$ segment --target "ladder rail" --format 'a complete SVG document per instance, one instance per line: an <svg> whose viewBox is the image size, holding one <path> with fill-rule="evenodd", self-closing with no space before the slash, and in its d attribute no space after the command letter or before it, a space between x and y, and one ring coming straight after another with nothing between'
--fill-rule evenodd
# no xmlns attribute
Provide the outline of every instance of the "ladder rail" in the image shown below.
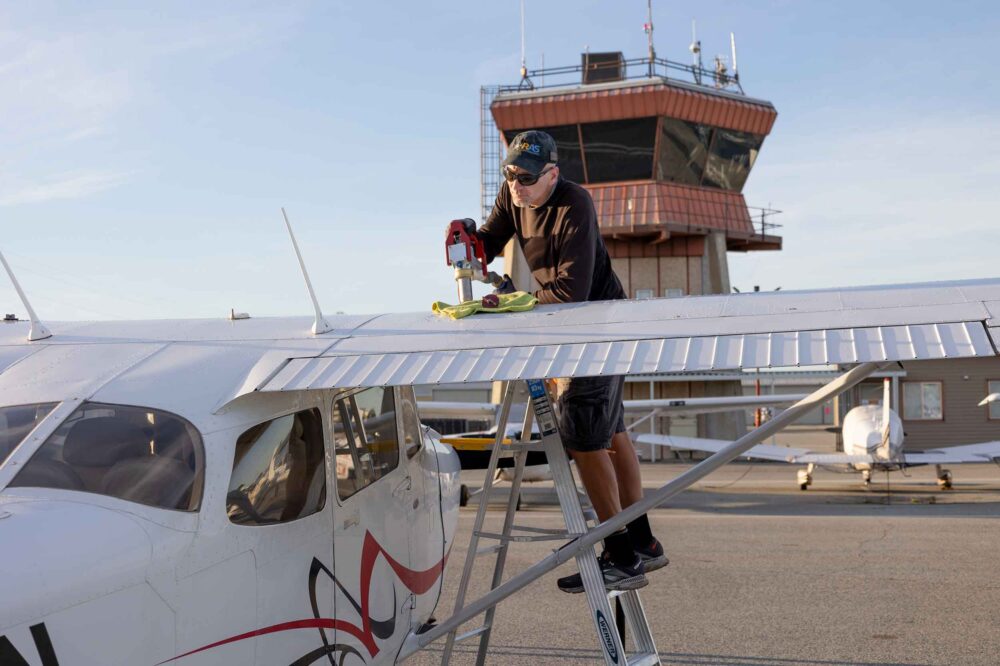
<svg viewBox="0 0 1000 666"><path fill-rule="evenodd" d="M494 589L501 584L510 542L508 539L514 526L514 522L527 454L527 450L520 450L515 455L515 464L503 527L501 533L504 539L503 546L497 553L490 589ZM496 610L496 605L486 611L484 625L488 628L480 635L480 642L477 654L476 666L484 666ZM532 423L532 410L526 408L522 427L520 440L530 439L530 434Z"/></svg>
<svg viewBox="0 0 1000 666"><path fill-rule="evenodd" d="M496 436L483 486L464 567L455 600L454 613L459 614L464 608L466 594L474 566L488 503L503 440L505 436L506 424L509 418L515 391L515 382L507 382L504 391L504 396ZM442 658L442 664L449 663L457 636L458 625L448 632ZM496 552L498 556L506 551L507 544L502 542Z"/></svg>

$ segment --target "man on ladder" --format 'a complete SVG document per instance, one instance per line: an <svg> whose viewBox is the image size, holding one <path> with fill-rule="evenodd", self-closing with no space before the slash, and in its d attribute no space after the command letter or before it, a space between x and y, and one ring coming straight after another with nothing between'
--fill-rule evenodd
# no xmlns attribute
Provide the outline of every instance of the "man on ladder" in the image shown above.
<svg viewBox="0 0 1000 666"><path fill-rule="evenodd" d="M507 186L502 186L487 222L477 231L470 229L482 242L488 263L501 253L507 242L516 235L531 272L541 288L533 293L542 304L621 299L628 298L614 271L598 227L594 204L586 189L560 177L555 141L546 133L534 130L520 133L511 142L501 169ZM599 520L604 522L643 497L639 462L623 422L623 377L576 378L560 383L559 428L562 441L575 463ZM605 548L599 561L607 590L639 589L647 584L645 573L669 564L661 545L652 535L647 515L641 516L604 540ZM565 592L579 593L585 590L579 573L558 579L558 587ZM508 277L498 290L502 293L515 290Z"/></svg>

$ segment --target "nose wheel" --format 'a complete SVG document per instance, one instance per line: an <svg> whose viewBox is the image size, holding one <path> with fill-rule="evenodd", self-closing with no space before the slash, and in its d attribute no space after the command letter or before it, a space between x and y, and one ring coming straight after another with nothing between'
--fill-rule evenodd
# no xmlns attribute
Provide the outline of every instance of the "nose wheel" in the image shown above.
<svg viewBox="0 0 1000 666"><path fill-rule="evenodd" d="M800 490L806 491L813 481L812 474L815 468L815 464L811 463L803 470L801 469L797 471L797 480Z"/></svg>
<svg viewBox="0 0 1000 666"><path fill-rule="evenodd" d="M952 489L952 474L950 470L944 469L939 465L936 465L937 483L940 490L948 490Z"/></svg>

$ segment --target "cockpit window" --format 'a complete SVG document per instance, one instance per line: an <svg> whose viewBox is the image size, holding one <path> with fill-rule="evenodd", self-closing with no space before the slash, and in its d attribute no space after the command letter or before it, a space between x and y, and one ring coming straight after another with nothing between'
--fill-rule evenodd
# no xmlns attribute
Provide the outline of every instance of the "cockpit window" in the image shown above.
<svg viewBox="0 0 1000 666"><path fill-rule="evenodd" d="M155 409L85 402L54 432L7 487L34 487L66 489L101 494L156 507L185 511L198 510L203 486L204 454L201 436L191 424L175 415Z"/></svg>
<svg viewBox="0 0 1000 666"><path fill-rule="evenodd" d="M47 403L5 407L0 407L0 467L19 444L20 444L42 419L48 415L57 403Z"/></svg>

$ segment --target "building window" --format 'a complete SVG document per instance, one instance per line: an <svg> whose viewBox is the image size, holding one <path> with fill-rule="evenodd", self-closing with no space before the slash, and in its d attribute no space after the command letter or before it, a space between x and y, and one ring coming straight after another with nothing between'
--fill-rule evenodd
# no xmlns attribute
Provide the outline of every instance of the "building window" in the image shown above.
<svg viewBox="0 0 1000 666"><path fill-rule="evenodd" d="M655 294L654 289L637 289L635 292L635 299L649 299L654 298Z"/></svg>
<svg viewBox="0 0 1000 666"><path fill-rule="evenodd" d="M579 140L578 124L538 128L534 128L547 133L552 137L557 146L558 162L561 175L568 180L578 183L584 183L585 179ZM518 134L525 130L504 131L505 142L509 145L510 141Z"/></svg>
<svg viewBox="0 0 1000 666"><path fill-rule="evenodd" d="M345 499L385 476L398 466L399 458L399 446L394 402L392 390L380 387L363 390L338 399L333 406L333 424L338 494L341 499Z"/></svg>
<svg viewBox="0 0 1000 666"><path fill-rule="evenodd" d="M740 192L746 181L764 138L752 134L722 129L714 129L714 138L705 168L702 185Z"/></svg>
<svg viewBox="0 0 1000 666"><path fill-rule="evenodd" d="M684 290L680 288L668 288L664 290L664 297L669 298L679 298L684 296Z"/></svg>
<svg viewBox="0 0 1000 666"><path fill-rule="evenodd" d="M635 180L648 180L653 178L653 156L657 122L655 117L581 124L581 131L586 162L588 183L596 183Z"/></svg>
<svg viewBox="0 0 1000 666"><path fill-rule="evenodd" d="M921 382L903 381L903 418L907 420L943 420L942 382L938 381Z"/></svg>
<svg viewBox="0 0 1000 666"><path fill-rule="evenodd" d="M322 422L319 410L309 409L268 421L247 430L237 440L232 474L227 495L227 514L234 524L257 526L289 522L320 512L325 504L326 491L324 443Z"/></svg>
<svg viewBox="0 0 1000 666"><path fill-rule="evenodd" d="M699 124L671 118L663 117L660 121L660 137L657 161L656 179L660 181L673 182L688 185L701 185L711 140L712 129Z"/></svg>
<svg viewBox="0 0 1000 666"><path fill-rule="evenodd" d="M988 418L991 420L1000 420L1000 401L988 403ZM987 394L1000 393L1000 380L988 380L987 385Z"/></svg>

